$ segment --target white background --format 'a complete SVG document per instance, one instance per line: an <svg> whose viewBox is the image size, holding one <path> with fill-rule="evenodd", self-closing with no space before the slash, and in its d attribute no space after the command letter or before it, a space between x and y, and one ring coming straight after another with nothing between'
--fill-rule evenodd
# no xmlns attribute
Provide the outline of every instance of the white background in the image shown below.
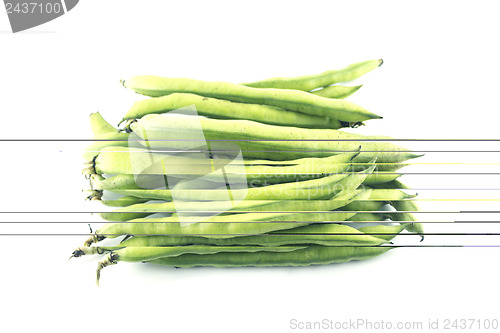
<svg viewBox="0 0 500 333"><path fill-rule="evenodd" d="M357 132L404 138L498 138L500 74L498 36L500 29L497 1L355 1L351 2L319 1L255 1L249 2L84 0L63 17L23 33L11 34L6 14L0 13L0 139L85 139L91 137L87 115L98 110L114 125L138 97L121 87L119 80L139 73L238 82L246 82L274 76L297 76L341 67L360 60L383 58L385 65L359 80L365 86L349 99L382 116L384 120L372 120ZM8 332L50 331L55 332L155 331L160 332L293 332L289 320L318 321L325 319L342 322L360 318L375 322L422 321L425 329L429 320L464 319L499 319L499 248L401 248L369 261L319 267L271 269L177 269L122 263L104 270L100 289L94 283L96 258L67 259L72 250L81 244L89 231L86 223L60 224L0 224L0 233L68 233L74 236L0 236L0 331ZM80 174L83 142L28 142L0 142L2 186L0 193L0 211L79 211L96 209L83 201L82 189L87 185ZM418 175L401 178L419 191L419 198L499 199L499 176L454 176ZM430 153L416 162L434 163L453 162L500 162L498 153ZM98 227L99 218L85 214L1 214L0 221L87 221ZM498 201L420 202L423 210L498 210ZM497 143L414 143L402 144L416 150L500 150ZM457 237L428 235L423 244L499 245L498 236ZM496 172L497 166L481 164L465 166L414 165L404 171L439 172ZM494 224L426 224L426 233L500 231ZM498 219L498 214L459 214L450 218L466 220ZM429 191L428 188L471 188L488 190ZM418 244L417 236L402 236L407 244Z"/></svg>

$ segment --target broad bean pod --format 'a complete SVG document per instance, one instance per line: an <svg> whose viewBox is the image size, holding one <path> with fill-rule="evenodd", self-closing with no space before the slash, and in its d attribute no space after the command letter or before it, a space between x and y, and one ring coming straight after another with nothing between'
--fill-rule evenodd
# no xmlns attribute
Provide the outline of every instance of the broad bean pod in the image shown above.
<svg viewBox="0 0 500 333"><path fill-rule="evenodd" d="M331 86L328 86L318 90L312 91L311 93L319 96L329 98L344 99L348 97L354 93L362 87L362 85L356 86L346 86L335 85Z"/></svg>
<svg viewBox="0 0 500 333"><path fill-rule="evenodd" d="M315 116L323 116L340 121L349 122L360 122L371 119L377 119L381 117L351 102L343 100L326 98L303 91L287 89L259 89L226 82L204 81L185 78L167 78L155 76L141 75L122 81L124 86L146 96L157 97L168 95L174 93L190 93L202 96L228 100L235 102L265 105L276 107L291 111L299 112Z"/></svg>
<svg viewBox="0 0 500 333"><path fill-rule="evenodd" d="M310 180L278 184L260 187L252 187L245 189L231 189L231 195L235 198L245 198L245 200L307 200L327 198L341 191L354 189L361 185L366 178L373 170L374 165L366 170L361 172L349 174L345 173L332 175ZM195 189L175 191L176 200L197 201L223 201L228 200L228 189L196 190ZM156 199L169 201L173 199L173 192L169 189L153 189L149 190L141 189L114 189L112 192L124 195L137 197L151 200Z"/></svg>
<svg viewBox="0 0 500 333"><path fill-rule="evenodd" d="M417 195L412 195L405 192L401 190L395 189L372 189L368 200L356 201L344 207L345 210L356 211L377 211L386 204L399 202L410 199L415 197Z"/></svg>
<svg viewBox="0 0 500 333"><path fill-rule="evenodd" d="M159 184L158 179L142 176L147 175L166 175L177 178L191 178L195 176L201 176L207 180L216 180L220 178L218 171L233 175L233 182L257 184L264 182L268 184L290 182L298 179L303 180L319 178L328 174L343 173L350 167L350 163L358 153L345 153L322 158L320 163L311 163L318 160L308 161L293 165L278 165L274 166L264 165L252 165L224 164L216 159L203 159L161 154L145 149L114 147L107 147L102 149L94 161L94 170L99 174L107 173L112 174L120 174L119 183L124 183L124 188L134 188L135 178L141 175L141 183L148 188L155 184ZM103 179L95 177L94 182L100 181L102 186L106 186ZM132 178L124 175L135 175L132 183ZM164 178L159 180L164 183ZM126 185L124 180L128 180Z"/></svg>
<svg viewBox="0 0 500 333"><path fill-rule="evenodd" d="M241 150L243 157L260 158L274 160L288 160L296 158L330 156L334 154L349 152L358 152L361 145L361 152L353 161L365 163L377 158L377 163L399 163L420 156L390 142L376 141L361 142L372 137L357 135L336 130L326 129L307 129L270 125L244 120L224 120L201 118L194 122L192 116L160 115L150 114L129 125L130 129L139 136L138 143L153 149L185 149L187 143L182 141L199 135L200 124L205 138L207 141L222 140L218 142L211 142L211 148L214 153L223 152L229 147L234 147L234 142L228 147L228 142L234 140Z"/></svg>
<svg viewBox="0 0 500 333"><path fill-rule="evenodd" d="M364 260L372 258L382 254L395 247L389 246L362 246L336 247L316 245L310 245L307 248L285 253L274 253L270 252L248 253L244 255L237 253L220 253L209 255L202 255L188 254L175 257L171 257L152 260L151 263L176 267L193 267L200 266L223 267L236 267L255 266L262 267L269 266L273 267L282 266L305 266L346 262L354 260Z"/></svg>
<svg viewBox="0 0 500 333"><path fill-rule="evenodd" d="M301 227L264 234L251 236L245 236L229 238L209 238L197 236L172 236L168 235L156 236L135 236L121 242L118 246L123 247L166 246L178 246L194 244L225 246L240 245L271 246L276 246L302 244L314 244L330 246L380 245L387 242L377 236L373 236L359 230L346 225L331 223L327 224L315 224L305 227ZM289 232L293 229L293 233Z"/></svg>
<svg viewBox="0 0 500 333"><path fill-rule="evenodd" d="M201 255L221 253L230 253L235 252L239 254L260 252L264 251L269 252L289 252L304 248L306 247L294 246L271 247L257 246L226 246L187 245L189 246L161 247L130 247L118 249L107 254L105 259L98 263L98 267L96 271L96 283L99 285L101 270L110 265L115 264L119 261L132 262L141 262L163 258L179 256L185 254L196 254Z"/></svg>
<svg viewBox="0 0 500 333"><path fill-rule="evenodd" d="M267 79L250 83L244 83L242 84L250 87L263 88L293 89L306 91L310 91L322 87L330 86L330 85L341 82L348 82L360 77L365 74L382 65L384 60L379 59L377 60L371 60L354 63L340 70L330 70L319 74L302 76L289 78L281 77Z"/></svg>
<svg viewBox="0 0 500 333"><path fill-rule="evenodd" d="M123 118L121 122L132 119L137 119L149 114L159 114L182 109L182 108L194 105L197 114L214 118L225 119L246 119L268 124L309 128L331 128L336 129L347 126L347 122L343 124L337 120L330 119L326 116L319 116L298 112L290 111L276 107L265 105L234 102L222 99L207 97L189 93L173 93L168 95L146 99L136 102L128 111Z"/></svg>
<svg viewBox="0 0 500 333"><path fill-rule="evenodd" d="M200 223L200 217L185 217L181 220L178 216L163 218L149 218L132 220L131 223L108 223L98 230L85 243L85 247L104 238L114 238L120 235L196 235L211 238L227 238L239 236L261 234L273 231L294 228L314 222L336 221L344 221L355 213L341 212L337 213L329 212L327 213L247 213L207 217ZM358 191L344 191L327 201L322 201L322 206L317 208L323 211L334 210L344 206L356 198L369 196L369 191L356 190Z"/></svg>

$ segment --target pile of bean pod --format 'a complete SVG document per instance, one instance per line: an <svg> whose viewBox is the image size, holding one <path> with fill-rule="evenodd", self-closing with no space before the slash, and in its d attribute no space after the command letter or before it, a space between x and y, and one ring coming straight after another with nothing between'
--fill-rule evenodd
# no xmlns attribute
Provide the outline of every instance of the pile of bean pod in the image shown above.
<svg viewBox="0 0 500 333"><path fill-rule="evenodd" d="M422 227L410 212L418 209L400 178L398 171L409 160L419 156L389 141L383 136L365 136L346 132L338 129L363 125L367 121L381 117L345 99L362 87L337 84L351 81L380 66L383 60L369 60L319 74L292 78L276 78L240 84L151 76L137 76L122 81L123 86L135 92L149 97L136 102L128 111L117 128L111 125L98 113L91 114L90 119L94 142L86 149L84 174L90 179L91 190L88 199L97 200L114 209L100 214L108 223L96 231L73 253L73 257L93 254L106 255L98 264L97 281L102 268L118 262L144 262L177 267L209 266L224 267L257 266L300 266L335 263L372 258L393 249L391 240L403 231L422 234ZM112 246L107 239L120 238Z"/></svg>

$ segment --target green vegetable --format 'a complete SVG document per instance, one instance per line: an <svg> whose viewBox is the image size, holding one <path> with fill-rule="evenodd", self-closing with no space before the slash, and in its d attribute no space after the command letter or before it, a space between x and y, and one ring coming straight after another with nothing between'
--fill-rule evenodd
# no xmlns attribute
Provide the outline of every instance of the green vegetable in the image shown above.
<svg viewBox="0 0 500 333"><path fill-rule="evenodd" d="M251 253L264 251L280 253L281 252L289 252L305 248L296 246L271 247L249 246L229 246L227 247L219 246L189 245L187 246L163 247L130 247L119 249L107 254L106 259L100 262L99 262L96 274L96 282L99 286L100 274L102 269L110 265L115 264L119 261L132 262L138 262L157 259L161 258L174 257L184 254L204 254L227 253L237 252L238 254L245 253Z"/></svg>
<svg viewBox="0 0 500 333"><path fill-rule="evenodd" d="M234 102L258 104L277 107L287 110L304 113L315 116L323 116L346 122L360 122L371 119L382 118L353 103L344 100L330 99L301 91L285 89L262 89L247 87L226 82L216 82L196 80L184 78L167 78L143 75L144 76L136 76L121 82L125 87L147 96L156 97L168 95L175 93L190 93L202 96L228 100ZM262 114L263 119L266 114Z"/></svg>
<svg viewBox="0 0 500 333"><path fill-rule="evenodd" d="M160 246L177 246L194 244L226 246L239 245L272 246L278 246L294 244L316 244L328 246L373 245L380 245L386 242L378 237L368 235L363 231L358 230L349 226L333 223L316 224L258 235L227 238L211 238L196 236L172 236L168 235L156 236L135 236L121 242L118 247L137 247Z"/></svg>
<svg viewBox="0 0 500 333"><path fill-rule="evenodd" d="M223 120L200 118L195 123L190 116L166 115L158 115L152 114L144 117L130 125L131 130L138 136L137 140L143 145L151 149L174 149L185 150L189 141L200 136L200 124L206 140L212 140L210 144L213 153L222 152L227 150L234 151L234 145L237 144L243 153L243 157L259 158L275 160L288 160L296 158L313 157L325 157L340 153L353 152L358 152L361 145L361 153L355 158L353 162L367 163L377 157L377 163L399 163L418 156L403 148L389 142L377 141L371 141L363 142L363 140L375 138L352 134L336 130L324 129L308 129L269 125L243 120ZM234 141L229 146L227 141ZM224 140L219 142L213 140ZM378 170L382 169L379 165Z"/></svg>
<svg viewBox="0 0 500 333"><path fill-rule="evenodd" d="M160 114L175 110L182 113L182 108L194 106L197 114L214 118L229 119L242 119L251 120L274 125L292 126L310 128L338 128L343 127L341 123L337 121L331 122L327 116L319 116L290 111L276 107L264 105L232 102L227 100L212 98L189 93L173 93L168 95L160 97L146 99L136 102L127 113L122 120L137 119L149 114Z"/></svg>
<svg viewBox="0 0 500 333"><path fill-rule="evenodd" d="M310 91L317 88L329 86L336 83L351 81L358 78L383 64L382 58L377 60L372 60L364 61L352 64L340 70L330 70L319 74L288 78L278 77L250 83L245 83L243 84L250 87L265 88L295 89L297 90Z"/></svg>
<svg viewBox="0 0 500 333"><path fill-rule="evenodd" d="M322 211L325 213L287 213L288 208L279 213L246 213L207 217L201 222L200 217L185 217L181 219L177 216L162 218L152 218L138 219L125 223L109 223L101 228L85 242L85 246L106 238L114 238L120 235L195 235L212 238L224 238L260 234L273 231L293 228L315 222L333 221L335 222L342 221L354 215L354 213L344 212L335 213L326 211L338 209L358 198L365 198L369 196L369 191L343 191L329 200L319 201L314 202L318 211Z"/></svg>
<svg viewBox="0 0 500 333"><path fill-rule="evenodd" d="M311 245L304 249L283 253L263 252L242 254L240 253L220 253L209 255L203 255L187 254L176 257L167 257L150 261L149 262L162 265L177 267L185 267L208 266L219 267L270 266L274 267L279 266L305 266L321 264L326 264L346 262L354 260L364 260L372 258L382 254L394 248L390 246L365 246L335 247L316 245Z"/></svg>
<svg viewBox="0 0 500 333"><path fill-rule="evenodd" d="M330 86L317 90L310 92L313 94L323 97L329 98L344 99L348 97L354 93L362 87L362 85L356 86L347 86L333 85L335 86Z"/></svg>

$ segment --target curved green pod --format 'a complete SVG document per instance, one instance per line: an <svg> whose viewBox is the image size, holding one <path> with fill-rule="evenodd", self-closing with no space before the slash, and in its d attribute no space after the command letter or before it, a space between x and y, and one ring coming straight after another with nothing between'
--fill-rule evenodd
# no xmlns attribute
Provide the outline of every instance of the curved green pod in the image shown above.
<svg viewBox="0 0 500 333"><path fill-rule="evenodd" d="M90 123L92 131L94 135L93 140L96 140L86 148L83 157L86 162L91 162L102 148L109 146L116 146L127 147L128 145L129 133L119 133L119 131L105 120L99 112L90 114Z"/></svg>
<svg viewBox="0 0 500 333"><path fill-rule="evenodd" d="M330 202L335 199L334 197L327 200L285 200L282 198L274 200L252 200L250 199L234 203L230 201L181 201L157 203L138 204L115 210L116 213L172 213L179 212L208 213L212 212L217 213L261 212L311 212L328 210ZM353 176L346 184L345 191L354 191L362 180L363 175ZM366 189L363 195L357 196L358 200L365 200L369 198L372 190ZM329 195L331 197L337 192L331 191Z"/></svg>
<svg viewBox="0 0 500 333"><path fill-rule="evenodd" d="M299 112L315 116L322 116L346 122L360 122L371 119L377 119L381 117L351 102L335 99L326 98L303 91L284 89L259 89L226 82L204 81L185 78L167 78L143 75L133 77L121 82L125 87L133 90L138 93L153 97L165 96L174 93L190 93L207 97L229 100L235 102L256 104L272 106L291 111Z"/></svg>
<svg viewBox="0 0 500 333"><path fill-rule="evenodd" d="M354 260L366 260L382 254L394 248L390 246L363 246L333 247L317 245L310 245L307 248L285 253L274 253L270 252L248 253L243 255L239 253L220 253L209 255L203 255L187 254L176 257L163 258L150 261L151 263L176 267L193 267L200 266L223 267L236 267L255 266L262 267L269 266L273 267L284 266L304 266L347 262Z"/></svg>
<svg viewBox="0 0 500 333"><path fill-rule="evenodd" d="M268 184L283 183L292 181L319 178L326 175L345 172L349 168L351 160L359 153L345 153L322 158L320 163L314 163L317 159L311 161L303 160L301 164L289 165L243 165L235 163L223 164L220 160L207 158L203 159L161 154L144 149L116 147L104 147L94 161L94 169L99 174L107 173L112 174L119 174L124 176L104 180L99 176L90 177L96 189L115 188L139 188L137 184L137 177L140 177L139 181L142 188L152 188L157 184L165 184L165 180L162 176L166 175L170 177L183 178L191 178L202 175L204 180L216 180L220 178L218 171L233 175L232 182L248 183L255 185L263 183ZM155 175L158 177L144 177L148 175ZM134 175L133 177L125 175Z"/></svg>
<svg viewBox="0 0 500 333"><path fill-rule="evenodd" d="M356 211L379 211L384 204L399 202L410 199L415 197L415 195L411 195L401 190L397 189L372 189L368 200L357 200L346 206L343 210Z"/></svg>
<svg viewBox="0 0 500 333"><path fill-rule="evenodd" d="M372 174L368 175L368 176L364 183L366 185L372 186L373 185L379 185L381 189L386 187L384 185L395 180L401 176L401 174L394 172L380 172L374 171ZM377 164L377 169L380 170L381 166Z"/></svg>
<svg viewBox="0 0 500 333"><path fill-rule="evenodd" d="M94 135L94 136L98 136L110 133L118 133L118 130L113 126L106 121L99 112L95 112L90 115L90 123L92 131Z"/></svg>
<svg viewBox="0 0 500 333"><path fill-rule="evenodd" d="M364 212L362 213L357 213L351 217L346 220L346 221L353 222L381 222L386 220L391 217L385 213L387 212L374 213L370 212Z"/></svg>
<svg viewBox="0 0 500 333"><path fill-rule="evenodd" d="M320 199L329 197L344 190L351 190L357 188L364 180L369 173L373 171L373 166L362 172L350 174L345 173L339 174L334 174L325 177L309 180L278 184L260 187L250 187L247 189L231 189L230 191L233 198L245 198L245 200L305 200ZM212 189L210 190L189 190L175 191L175 200L200 201L223 201L228 200L228 189ZM145 198L171 201L173 198L173 192L169 189L154 189L150 190L138 189L113 189L112 192L124 195Z"/></svg>
<svg viewBox="0 0 500 333"><path fill-rule="evenodd" d="M418 220L412 212L415 211L420 211L420 209L414 201L406 200L404 201L395 201L391 203L393 207L398 211L396 212L391 212L391 216L394 221L403 222L411 222L407 229L410 232L416 233L420 235L424 240L424 229L422 223L416 223Z"/></svg>
<svg viewBox="0 0 500 333"><path fill-rule="evenodd" d="M112 252L112 258L114 262L118 261L137 262L164 257L178 256L184 254L211 254L221 252L237 252L241 253L248 252L259 252L263 251L270 252L288 252L303 248L306 246L284 246L264 245L260 244L256 245L238 245L227 243L228 245L217 244L215 246L209 242L196 244L191 244L184 242L181 237L181 242L174 242L176 245L167 245L159 242L158 236L147 236L145 237L135 237L135 241L131 242L132 238L126 240L115 246L106 246L80 247L74 251L72 257L80 257L86 255L104 254L108 252ZM200 237L193 237L206 241L211 240ZM216 241L231 241L231 239L220 239ZM164 236L165 242L170 242ZM124 246L126 243L131 245Z"/></svg>
<svg viewBox="0 0 500 333"><path fill-rule="evenodd" d="M159 236L134 236L123 241L118 245L121 247L129 247L168 246L178 246L194 244L225 246L242 245L269 246L277 246L301 244L313 244L331 246L380 245L386 243L383 239L369 235L350 226L333 223L326 224L316 224L304 227L300 227L266 234L228 238L209 238L197 236L171 236L167 235Z"/></svg>
<svg viewBox="0 0 500 333"><path fill-rule="evenodd" d="M114 238L120 235L193 235L211 238L228 238L238 236L253 235L297 227L315 222L333 221L334 222L343 221L354 214L347 212L299 213L247 213L207 217L200 223L200 217L184 217L181 224L178 216L162 218L149 218L132 220L131 223L108 223L98 230L85 244L89 245L95 241L103 238ZM342 207L359 197L366 197L369 191L344 191L329 200L322 201L320 206L316 206L318 211L328 211L337 209Z"/></svg>
<svg viewBox="0 0 500 333"><path fill-rule="evenodd" d="M137 175L125 174L119 174L105 179L101 174L93 174L89 176L93 190L107 190L111 191L119 189L156 189L168 186L168 181L161 175L141 175L136 179ZM196 183L186 182L179 182L174 185L176 190L179 189L214 189L215 182L198 180ZM368 175L363 184L375 188L383 188L385 183L386 182L379 182L380 178L376 175L372 177L375 172ZM264 185L263 182L267 182L268 185L286 182L287 178L279 177L276 182L272 182L266 179L262 182L249 181L249 186ZM298 181L319 178L322 176L315 174L310 175L300 175L291 180ZM389 178L384 175L383 180ZM394 177L392 174L390 178Z"/></svg>
<svg viewBox="0 0 500 333"><path fill-rule="evenodd" d="M344 99L352 95L353 94L362 87L362 85L356 86L346 86L335 85L331 86L325 87L324 88L310 92L313 94L323 97L327 98Z"/></svg>
<svg viewBox="0 0 500 333"><path fill-rule="evenodd" d="M226 100L207 97L189 93L173 93L165 96L150 98L135 102L125 115L122 121L141 118L146 115L151 114L159 114L177 110L190 106L195 106L196 114L214 118L227 119L242 119L251 120L274 125L291 126L309 128L332 128L336 129L343 127L339 121L331 122L328 117L312 115L299 112L294 112L271 106L265 105L233 102Z"/></svg>
<svg viewBox="0 0 500 333"><path fill-rule="evenodd" d="M369 235L382 239L386 241L391 241L404 230L410 226L410 223L404 223L406 224L392 225L387 225L379 224L381 225L363 227L358 229L359 231Z"/></svg>
<svg viewBox="0 0 500 333"><path fill-rule="evenodd" d="M364 163L377 158L377 163L399 163L419 156L404 148L389 142L377 141L362 141L380 137L365 136L329 129L307 129L263 124L251 121L241 120L223 120L184 116L151 114L144 117L130 125L131 130L138 136L138 140L141 145L154 149L186 149L186 140L199 136L201 126L205 139L210 141L211 151L215 153L223 153L227 150L234 151L234 144L238 145L244 157L277 160L288 160L296 158L313 157L325 157L334 154L349 152L358 152L361 145L361 152L353 161ZM232 141L231 145L227 144Z"/></svg>
<svg viewBox="0 0 500 333"><path fill-rule="evenodd" d="M304 248L304 246L222 246L193 245L188 245L184 246L168 246L146 247L128 247L116 250L112 252L113 261L138 262L152 260L165 257L173 257L185 254L211 254L223 252L237 252L241 253L250 252L289 252Z"/></svg>
<svg viewBox="0 0 500 333"><path fill-rule="evenodd" d="M163 247L128 247L115 250L107 254L105 259L98 263L98 267L96 271L96 281L98 285L102 269L110 265L115 264L120 261L131 262L141 262L164 258L176 257L181 255L188 254L207 255L221 253L237 253L244 256L247 253L273 252L277 253L294 251L307 248L303 246L280 246L276 247L266 246L217 246L195 245L189 245L187 246ZM80 256L75 254L79 254L77 249L72 256Z"/></svg>
<svg viewBox="0 0 500 333"><path fill-rule="evenodd" d="M331 70L318 74L287 78L285 77L278 77L250 83L243 83L243 85L251 87L262 88L297 89L296 90L310 91L322 87L330 86L330 85L341 82L348 82L360 77L365 74L382 65L384 60L378 59L376 60L371 60L354 63L340 70Z"/></svg>

